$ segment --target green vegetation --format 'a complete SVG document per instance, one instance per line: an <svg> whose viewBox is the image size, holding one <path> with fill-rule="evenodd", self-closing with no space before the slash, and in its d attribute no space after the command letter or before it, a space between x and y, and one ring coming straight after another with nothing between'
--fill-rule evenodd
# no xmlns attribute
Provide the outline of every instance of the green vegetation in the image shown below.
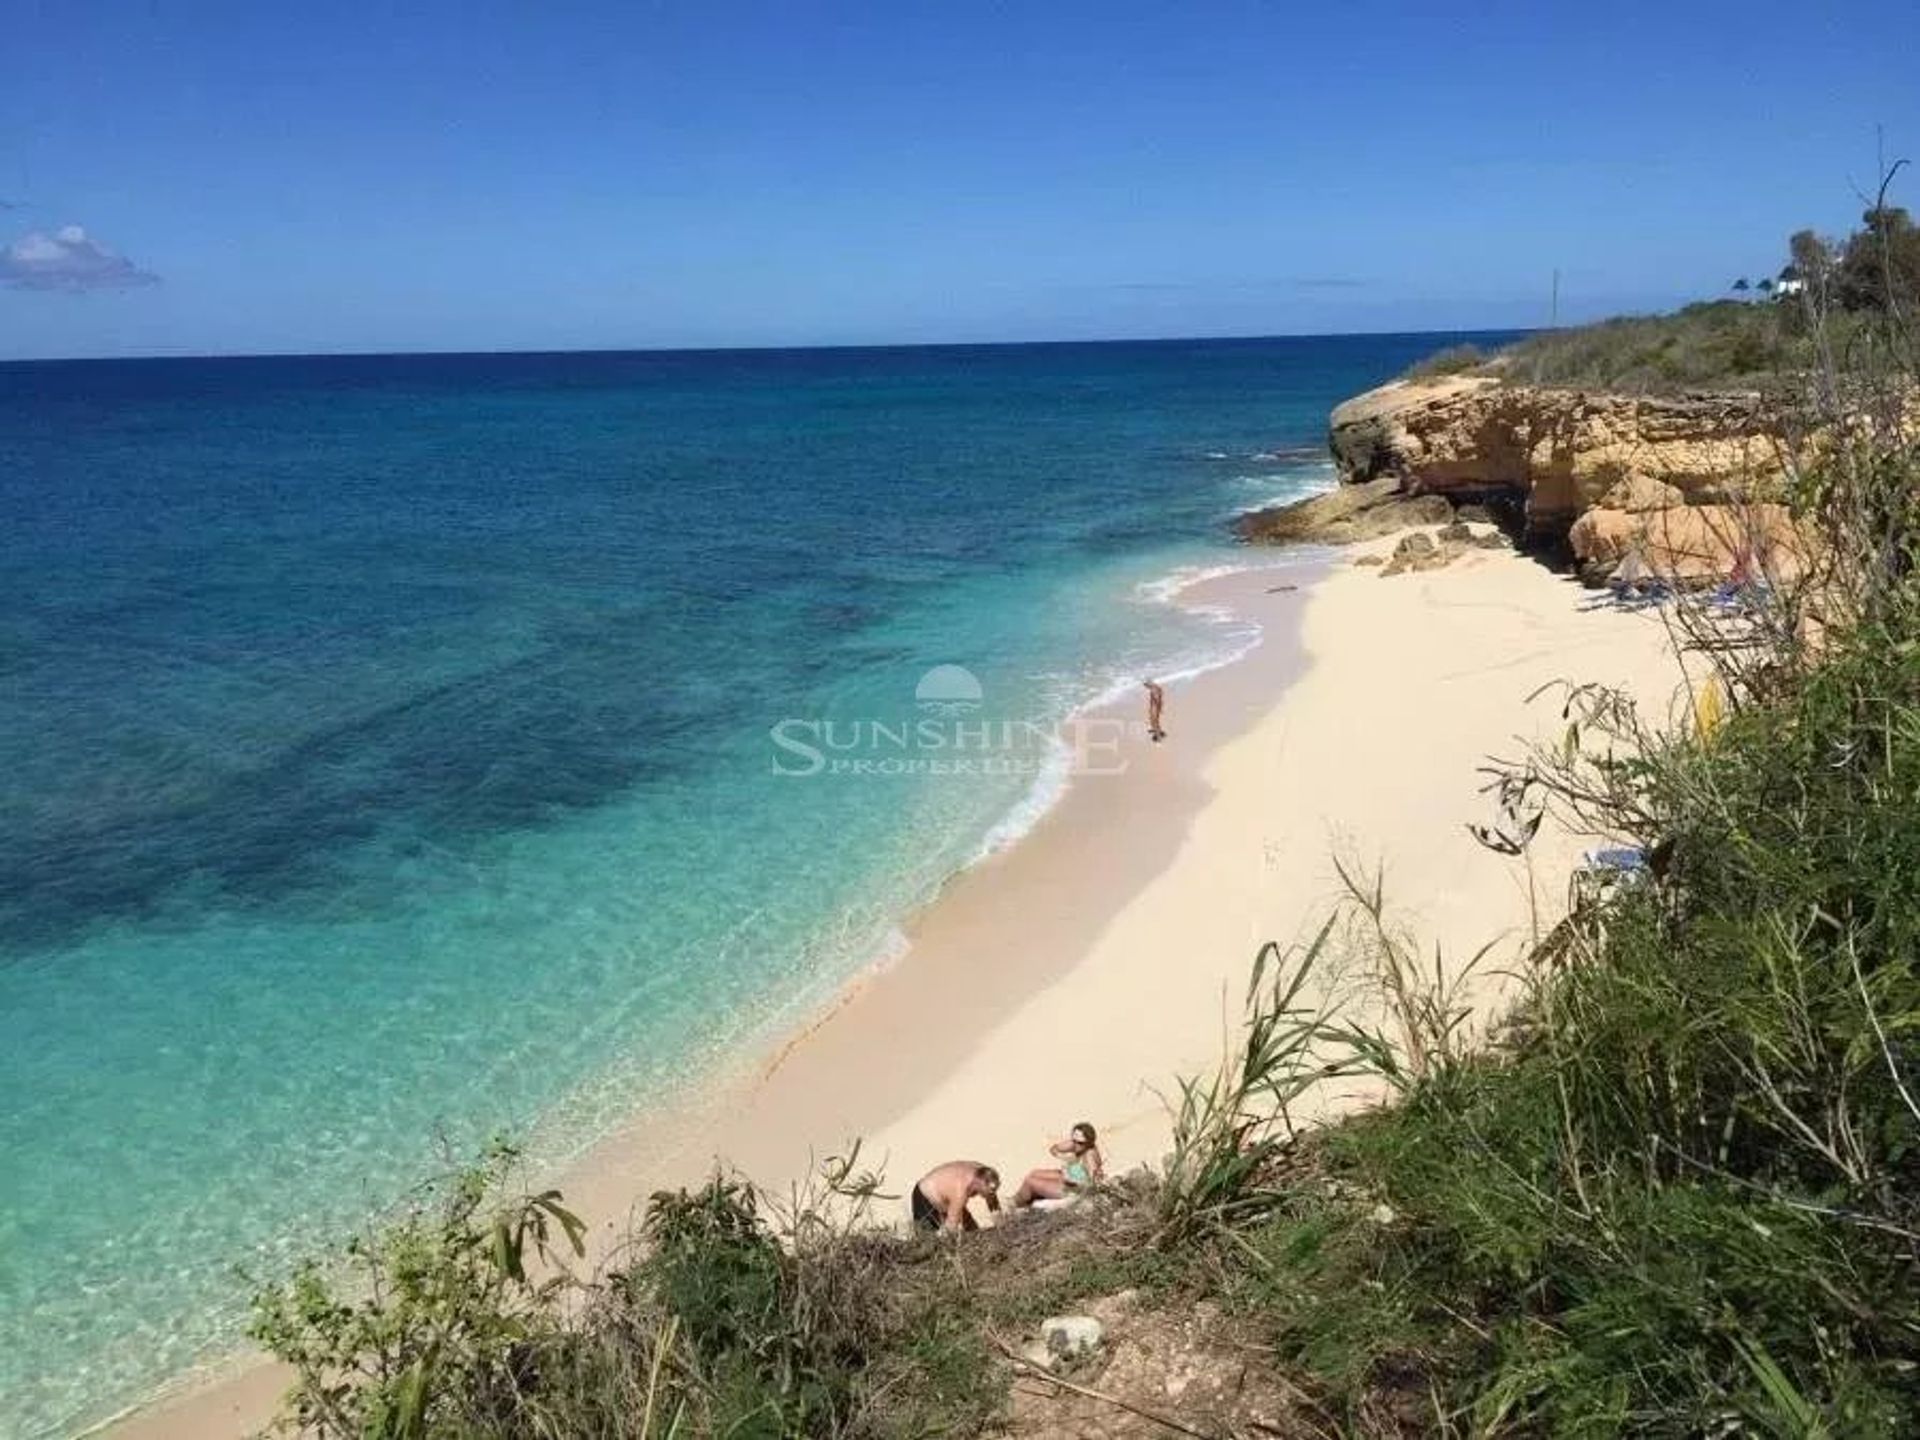
<svg viewBox="0 0 1920 1440"><path fill-rule="evenodd" d="M857 1149L784 1207L731 1177L653 1197L642 1231L606 1276L577 1280L559 1268L580 1230L551 1191L502 1204L509 1155L418 1199L390 1229L260 1297L255 1336L297 1368L291 1424L321 1437L897 1436L991 1434L1013 1415L1008 1335L1090 1297L1136 1288L1167 1315L1221 1305L1242 1338L1217 1363L1242 1380L1256 1365L1289 1397L1288 1434L1885 1436L1920 1433L1920 441L1908 417L1918 370L1905 309L1885 285L1862 307L1836 265L1813 280L1794 395L1817 447L1796 459L1794 505L1820 542L1805 578L1756 595L1733 622L1686 603L1669 611L1678 635L1713 672L1717 700L1679 734L1652 731L1617 692L1571 689L1562 744L1496 768L1508 824L1476 834L1507 854L1524 852L1544 811L1645 853L1648 868L1577 888L1570 914L1539 944L1516 1007L1486 1044L1471 1044L1461 984L1480 961L1425 956L1389 922L1380 878L1347 868L1348 903L1302 953L1261 952L1232 1054L1173 1096L1174 1148L1160 1174L1130 1179L1070 1211L961 1239L901 1238L875 1223L880 1179L857 1171ZM1325 1129L1296 1125L1299 1102L1333 1077L1375 1085L1394 1102Z"/></svg>
<svg viewBox="0 0 1920 1440"><path fill-rule="evenodd" d="M1575 328L1537 332L1489 358L1468 346L1449 347L1405 372L1413 381L1474 372L1509 382L1645 393L1735 389L1794 394L1800 378L1823 362L1827 347L1845 351L1857 335L1889 316L1920 317L1920 232L1905 209L1888 204L1883 194L1862 216L1862 227L1844 240L1828 240L1804 230L1789 238L1789 257L1777 276L1754 285L1742 277L1730 288L1745 298L1702 301L1665 315L1615 318Z"/></svg>
<svg viewBox="0 0 1920 1440"><path fill-rule="evenodd" d="M1407 371L1407 378L1418 380L1436 379L1476 370L1485 365L1490 357L1476 345L1466 343L1448 347L1422 360Z"/></svg>
<svg viewBox="0 0 1920 1440"><path fill-rule="evenodd" d="M1511 381L1556 386L1579 386L1629 392L1668 392L1693 389L1768 387L1793 370L1796 358L1805 361L1790 299L1766 305L1721 299L1690 305L1672 315L1617 318L1574 329L1535 333L1502 353L1498 374Z"/></svg>
<svg viewBox="0 0 1920 1440"><path fill-rule="evenodd" d="M1554 809L1581 829L1638 848L1649 868L1583 894L1540 948L1522 998L1494 1046L1463 1050L1444 965L1426 975L1380 921L1379 889L1352 883L1387 1012L1372 1031L1299 1013L1290 988L1251 996L1248 1033L1310 1031L1244 1092L1247 1105L1316 1067L1366 1067L1392 1087L1396 1104L1302 1139L1260 1219L1235 1216L1215 1238L1222 1289L1267 1323L1280 1357L1340 1429L1357 1433L1890 1435L1920 1433L1920 444L1909 406L1919 374L1907 307L1894 290L1849 291L1840 263L1867 274L1874 242L1907 243L1904 222L1874 230L1810 285L1794 393L1800 432L1830 437L1794 456L1797 513L1819 540L1808 574L1751 599L1733 637L1700 606L1673 610L1675 633L1712 671L1716 705L1680 735L1651 732L1617 692L1571 691L1563 745L1497 769L1509 816ZM1633 323L1562 337L1606 350ZM1525 818L1487 842L1523 850L1535 822ZM1679 318L1705 331L1728 306Z"/></svg>
<svg viewBox="0 0 1920 1440"><path fill-rule="evenodd" d="M1862 215L1862 228L1839 244L1824 239L1809 231L1797 232L1789 241L1791 259L1781 278L1801 282L1816 296L1826 294L1840 310L1869 314L1904 313L1911 316L1920 297L1920 233L1907 210L1887 203L1884 184L1874 205Z"/></svg>
<svg viewBox="0 0 1920 1440"><path fill-rule="evenodd" d="M1611 696L1577 695L1573 717L1641 758L1540 762L1527 778L1654 853L1659 873L1579 908L1560 929L1503 1045L1481 1053L1445 1052L1421 1074L1383 1063L1399 1103L1318 1135L1268 1216L1238 1229L1228 1284L1239 1303L1268 1318L1284 1359L1315 1378L1331 1412L1361 1430L1382 1389L1416 1387L1429 1414L1467 1432L1906 1434L1920 1427L1920 1108L1920 649L1907 627L1859 632L1762 702L1741 707L1709 741L1660 744L1627 732Z"/></svg>
<svg viewBox="0 0 1920 1440"><path fill-rule="evenodd" d="M256 1299L253 1338L297 1370L286 1427L300 1434L404 1440L433 1436L607 1437L852 1435L901 1436L978 1433L1002 1405L1005 1381L993 1368L964 1272L945 1265L936 1242L899 1240L875 1226L868 1215L879 1181L854 1171L854 1159L830 1162L823 1187L777 1215L754 1188L722 1174L698 1190L655 1194L633 1248L606 1276L577 1279L560 1262L579 1255L579 1223L550 1192L505 1201L514 1154L500 1146L478 1167L422 1192L381 1236L351 1244L331 1274L311 1265Z"/></svg>

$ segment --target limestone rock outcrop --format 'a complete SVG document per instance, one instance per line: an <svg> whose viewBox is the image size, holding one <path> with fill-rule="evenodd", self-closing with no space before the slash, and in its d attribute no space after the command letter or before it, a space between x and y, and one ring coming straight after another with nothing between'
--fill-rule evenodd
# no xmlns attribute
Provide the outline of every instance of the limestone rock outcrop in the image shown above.
<svg viewBox="0 0 1920 1440"><path fill-rule="evenodd" d="M1424 382L1396 381L1355 397L1333 410L1328 441L1344 483L1329 495L1241 518L1240 535L1254 541L1369 539L1410 525L1438 523L1450 516L1421 506L1439 499L1480 519L1482 504L1508 514L1529 543L1570 546L1584 579L1599 584L1631 550L1652 572L1688 582L1704 580L1746 564L1761 569L1795 565L1805 555L1780 495L1786 473L1778 425L1758 395L1726 394L1656 397L1530 387L1476 375Z"/></svg>
<svg viewBox="0 0 1920 1440"><path fill-rule="evenodd" d="M1297 542L1343 544L1384 537L1410 526L1443 523L1453 518L1453 506L1442 496L1408 496L1396 478L1386 477L1379 480L1346 485L1320 495L1240 516L1234 525L1241 539L1259 543Z"/></svg>
<svg viewBox="0 0 1920 1440"><path fill-rule="evenodd" d="M1604 583L1630 554L1638 553L1640 567L1647 575L1686 585L1708 583L1742 570L1762 572L1773 579L1789 579L1799 574L1807 559L1803 540L1786 506L1768 501L1737 505L1684 505L1635 511L1598 506L1579 516L1568 535L1583 578L1593 584Z"/></svg>
<svg viewBox="0 0 1920 1440"><path fill-rule="evenodd" d="M1595 503L1595 508L1620 511L1635 514L1668 509L1687 503L1684 493L1674 486L1642 475L1634 475L1620 481L1603 494Z"/></svg>
<svg viewBox="0 0 1920 1440"><path fill-rule="evenodd" d="M1504 548L1510 543L1497 529L1478 533L1463 521L1456 520L1431 533L1420 529L1404 535L1384 561L1380 576L1387 578L1406 573L1417 573L1444 568L1474 550ZM1362 557L1377 561L1382 557Z"/></svg>
<svg viewBox="0 0 1920 1440"><path fill-rule="evenodd" d="M1687 504L1721 504L1765 496L1783 477L1781 450L1766 410L1756 395L1649 397L1508 385L1481 377L1458 377L1434 383L1393 382L1341 404L1331 416L1330 447L1346 481L1359 482L1394 476L1408 495L1509 496L1523 500L1528 531L1541 535L1563 534L1577 517L1624 483L1641 493L1650 485L1668 487Z"/></svg>

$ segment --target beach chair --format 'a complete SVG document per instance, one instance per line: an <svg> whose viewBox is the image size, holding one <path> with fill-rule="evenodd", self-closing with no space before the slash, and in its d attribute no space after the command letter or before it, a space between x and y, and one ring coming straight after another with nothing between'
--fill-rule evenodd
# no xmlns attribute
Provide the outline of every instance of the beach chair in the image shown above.
<svg viewBox="0 0 1920 1440"><path fill-rule="evenodd" d="M1729 578L1703 599L1703 606L1726 615L1744 615L1762 608L1772 596L1772 586L1765 579Z"/></svg>
<svg viewBox="0 0 1920 1440"><path fill-rule="evenodd" d="M1771 582L1757 570L1751 549L1743 549L1737 553L1727 578L1699 602L1709 612L1724 616L1742 616L1762 608L1772 595Z"/></svg>
<svg viewBox="0 0 1920 1440"><path fill-rule="evenodd" d="M1645 581L1632 586L1619 586L1610 581L1606 593L1584 608L1592 610L1610 609L1633 612L1657 608L1675 599L1675 591L1665 581Z"/></svg>
<svg viewBox="0 0 1920 1440"><path fill-rule="evenodd" d="M1674 590L1670 583L1653 572L1638 547L1627 550L1607 580L1607 603L1616 608L1635 610L1656 607L1674 598Z"/></svg>

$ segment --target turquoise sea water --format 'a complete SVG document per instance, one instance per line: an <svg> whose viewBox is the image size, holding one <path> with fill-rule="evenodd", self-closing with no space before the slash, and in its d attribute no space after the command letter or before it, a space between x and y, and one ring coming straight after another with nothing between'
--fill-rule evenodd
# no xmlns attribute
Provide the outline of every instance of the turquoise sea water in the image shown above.
<svg viewBox="0 0 1920 1440"><path fill-rule="evenodd" d="M0 364L0 1435L65 1435L233 1343L246 1309L236 1264L269 1274L495 1131L512 1130L557 1159L719 1056L790 1021L887 947L903 914L1045 802L1047 756L994 775L783 776L768 731L780 722L909 720L926 670L957 663L982 685L982 714L1054 721L1129 677L1219 662L1249 643L1243 626L1167 604L1170 575L1238 560L1222 530L1233 511L1326 483L1321 447L1328 406L1455 337L1389 337L851 351L280 359Z"/></svg>

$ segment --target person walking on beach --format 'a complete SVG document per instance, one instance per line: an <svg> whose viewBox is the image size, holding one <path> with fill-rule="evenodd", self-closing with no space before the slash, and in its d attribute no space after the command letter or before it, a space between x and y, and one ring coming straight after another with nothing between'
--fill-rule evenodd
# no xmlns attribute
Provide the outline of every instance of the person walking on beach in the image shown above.
<svg viewBox="0 0 1920 1440"><path fill-rule="evenodd" d="M1164 704L1164 689L1154 680L1150 678L1143 682L1148 697L1147 704L1147 722L1150 739L1157 743L1165 738L1166 733L1162 725L1162 719Z"/></svg>
<svg viewBox="0 0 1920 1440"><path fill-rule="evenodd" d="M1104 1178L1104 1161L1098 1148L1095 1126L1085 1121L1073 1125L1067 1138L1050 1144L1049 1151L1063 1162L1060 1166L1036 1169L1027 1174L1010 1201L1015 1209L1025 1209L1038 1199L1060 1200Z"/></svg>
<svg viewBox="0 0 1920 1440"><path fill-rule="evenodd" d="M911 1193L910 1208L914 1229L921 1231L976 1231L979 1227L968 1208L971 1198L981 1198L989 1211L997 1215L1000 1210L998 1195L999 1175L993 1168L975 1161L955 1160L936 1167L918 1180Z"/></svg>

